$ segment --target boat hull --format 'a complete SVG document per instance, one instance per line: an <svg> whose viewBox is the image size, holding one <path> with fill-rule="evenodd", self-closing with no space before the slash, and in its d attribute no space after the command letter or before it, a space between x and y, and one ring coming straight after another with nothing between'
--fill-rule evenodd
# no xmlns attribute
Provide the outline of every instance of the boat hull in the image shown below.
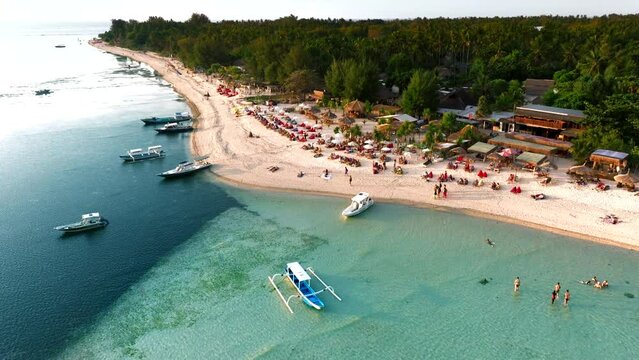
<svg viewBox="0 0 639 360"><path fill-rule="evenodd" d="M54 229L62 232L66 234L71 234L75 233L91 231L99 229L106 227L109 223L107 219L103 219L99 222L93 223L92 224L82 225L78 223L59 226Z"/></svg>
<svg viewBox="0 0 639 360"><path fill-rule="evenodd" d="M212 164L207 164L194 169L191 169L178 172L169 171L158 174L158 176L160 176L168 179L173 178L184 177L192 175L200 171L208 168L212 166Z"/></svg>
<svg viewBox="0 0 639 360"><path fill-rule="evenodd" d="M294 276L286 276L293 286L298 292L300 294L303 301L307 306L320 310L326 306L324 304L315 293L314 289L306 282L297 282Z"/></svg>
<svg viewBox="0 0 639 360"><path fill-rule="evenodd" d="M158 132L159 133L167 134L180 133L189 132L193 131L193 128L191 127L186 127L184 128L177 128L167 129L159 128L154 130Z"/></svg>
<svg viewBox="0 0 639 360"><path fill-rule="evenodd" d="M371 199L367 204L358 208L352 211L350 206L347 208L343 210L342 215L346 217L352 217L358 215L362 213L372 206L374 203L373 199L372 201Z"/></svg>
<svg viewBox="0 0 639 360"><path fill-rule="evenodd" d="M127 155L120 155L120 157L123 161L128 162L132 162L148 160L149 160L166 157L165 156L164 152L160 154L154 154L134 155L133 156Z"/></svg>

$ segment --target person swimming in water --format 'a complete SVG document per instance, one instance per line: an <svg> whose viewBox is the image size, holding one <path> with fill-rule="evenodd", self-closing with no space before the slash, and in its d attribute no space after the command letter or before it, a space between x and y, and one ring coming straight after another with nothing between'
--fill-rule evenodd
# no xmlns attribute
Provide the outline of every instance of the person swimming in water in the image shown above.
<svg viewBox="0 0 639 360"><path fill-rule="evenodd" d="M495 243L488 238L486 239L486 243L492 247L496 246L495 245Z"/></svg>
<svg viewBox="0 0 639 360"><path fill-rule="evenodd" d="M521 281L520 283L520 277L519 279L518 275L514 281L514 291L517 292L519 291L520 285Z"/></svg>

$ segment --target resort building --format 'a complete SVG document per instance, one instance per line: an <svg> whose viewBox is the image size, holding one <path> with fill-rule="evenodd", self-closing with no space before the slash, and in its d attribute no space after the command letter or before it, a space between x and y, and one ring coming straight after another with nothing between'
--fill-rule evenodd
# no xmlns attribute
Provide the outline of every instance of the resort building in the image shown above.
<svg viewBox="0 0 639 360"><path fill-rule="evenodd" d="M582 129L581 122L585 117L583 111L531 104L515 108L515 114L509 124L507 132L513 132L513 131L555 139L564 140L568 140L577 136Z"/></svg>

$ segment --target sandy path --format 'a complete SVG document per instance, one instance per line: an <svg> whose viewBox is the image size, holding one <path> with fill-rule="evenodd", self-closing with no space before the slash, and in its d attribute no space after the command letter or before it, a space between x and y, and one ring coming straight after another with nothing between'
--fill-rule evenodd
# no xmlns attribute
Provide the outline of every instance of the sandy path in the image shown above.
<svg viewBox="0 0 639 360"><path fill-rule="evenodd" d="M567 160L558 159L559 169L552 172L552 184L546 187L539 185L532 173L518 171L522 194L516 195L510 193L506 184L507 172L498 173L489 172L488 183L496 181L502 184L503 190L493 192L488 185L480 188L448 183L449 199L433 199L433 182L428 183L419 177L425 168L415 159L405 167L406 175L399 176L387 171L379 175L372 175L370 160L363 159L361 168L348 168L354 184L349 187L348 178L344 173L344 165L335 160L328 160L329 149L324 151L324 157L313 158L312 153L301 149L301 143L291 141L264 127L255 118L247 116L235 117L232 112L232 99L216 94L217 81L207 82L203 75L194 75L178 62L150 53L135 52L98 43L96 47L115 54L126 56L149 65L157 71L181 93L199 113L196 123L197 130L192 139L193 152L198 155L209 155L214 166L212 171L223 180L241 186L290 191L299 191L342 196L346 207L351 196L358 191L368 191L376 200L399 202L417 206L446 208L518 224L639 251L639 197L625 191L614 188L606 192L596 192L591 185L580 187L570 183L564 170L572 164ZM615 225L603 223L599 218L612 212L623 221ZM437 176L445 170L447 164L443 162L427 167ZM461 170L449 171L456 177L466 177L474 181L474 176ZM549 197L542 201L535 201L528 195L541 192ZM323 180L320 175L324 169L329 169L333 176L331 180ZM266 169L274 164L281 169L273 173ZM300 169L307 174L301 178L295 176ZM260 137L248 138L249 131ZM208 99L203 96L207 91L212 96ZM481 161L476 167L485 168Z"/></svg>

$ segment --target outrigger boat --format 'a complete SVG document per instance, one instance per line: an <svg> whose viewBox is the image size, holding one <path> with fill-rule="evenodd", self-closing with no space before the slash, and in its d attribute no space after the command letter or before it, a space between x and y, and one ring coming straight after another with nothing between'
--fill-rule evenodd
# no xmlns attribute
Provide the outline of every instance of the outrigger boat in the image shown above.
<svg viewBox="0 0 639 360"><path fill-rule="evenodd" d="M160 144L156 146L149 146L146 152L141 149L132 149L128 151L126 155L120 155L120 158L127 162L132 162L165 157L165 153Z"/></svg>
<svg viewBox="0 0 639 360"><path fill-rule="evenodd" d="M208 156L196 157L193 162L186 161L180 162L176 168L175 168L156 175L166 178L171 178L189 175L201 170L208 168L213 165L211 163L204 161Z"/></svg>
<svg viewBox="0 0 639 360"><path fill-rule="evenodd" d="M167 123L162 127L154 129L159 133L173 133L188 132L193 130L193 126L189 124L190 125L185 125L177 123Z"/></svg>
<svg viewBox="0 0 639 360"><path fill-rule="evenodd" d="M311 267L305 269L297 262L287 263L284 273L267 277L284 304L291 313L294 313L289 303L292 298L301 298L304 303L308 306L320 310L326 306L317 295L325 291L329 291L339 301L343 300L335 293L333 288L325 283L314 271ZM297 290L298 294L289 296L286 300L274 280L279 276L288 279L291 284ZM315 277L324 287L322 290L316 291L310 286L311 277L309 273Z"/></svg>
<svg viewBox="0 0 639 360"><path fill-rule="evenodd" d="M173 122L177 122L188 121L192 120L191 114L187 112L178 112L173 115L175 116L163 117L154 117L141 119L141 121L148 125L149 124L163 124Z"/></svg>
<svg viewBox="0 0 639 360"><path fill-rule="evenodd" d="M54 228L55 230L62 231L65 233L72 233L84 231L92 230L104 227L109 224L108 220L100 216L98 212L94 213L83 214L80 222L64 225L58 226Z"/></svg>
<svg viewBox="0 0 639 360"><path fill-rule="evenodd" d="M353 197L351 205L342 211L342 215L347 217L351 217L357 215L361 213L370 207L374 204L374 200L370 197L368 193L364 192L360 192Z"/></svg>

